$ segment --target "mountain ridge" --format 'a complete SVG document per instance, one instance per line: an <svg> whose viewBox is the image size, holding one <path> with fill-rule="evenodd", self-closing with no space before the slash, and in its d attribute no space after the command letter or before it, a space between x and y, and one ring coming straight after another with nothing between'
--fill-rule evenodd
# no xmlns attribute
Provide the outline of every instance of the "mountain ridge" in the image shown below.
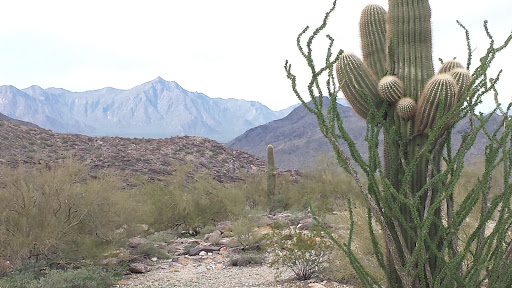
<svg viewBox="0 0 512 288"><path fill-rule="evenodd" d="M52 131L32 126L27 126L11 122L0 115L0 165L6 165L10 167L17 167L21 164L28 166L37 165L44 165L49 169L70 159L74 159L88 167L92 177L103 171L111 171L120 175L129 183L138 177L142 177L152 180L162 180L182 167L189 169L191 174L197 173L207 175L222 183L228 183L241 181L250 174L263 172L265 164L261 159L245 152L229 148L216 141L207 138L190 136L178 136L160 139L129 138L115 137L90 137L85 135L56 133Z"/></svg>
<svg viewBox="0 0 512 288"><path fill-rule="evenodd" d="M211 98L201 92L189 92L176 82L158 78L125 90L108 87L90 91L74 92L61 88L52 87L45 89L35 85L20 90L12 85L0 86L0 111L10 117L34 123L43 128L63 133L77 133L92 136L108 136L162 138L187 135L205 137L222 142L227 142L251 128L285 116L291 109L273 111L259 102L234 99Z"/></svg>
<svg viewBox="0 0 512 288"><path fill-rule="evenodd" d="M252 128L226 144L229 147L247 152L261 158L265 159L267 145L272 144L274 148L276 166L280 170L301 169L313 168L316 163L316 158L322 154L328 154L334 157L333 151L330 144L321 133L315 115L311 114L305 107L299 106L283 118ZM338 103L338 109L345 128L359 150L363 158L367 158L368 152L365 140L366 124L364 120L354 112L352 108ZM466 163L471 163L482 156L481 152L489 142L483 131L480 131L474 144L465 157ZM469 119L464 118L452 129L452 149L457 149L461 143L461 137L470 127ZM493 132L500 124L499 115L492 115L490 121L486 124L486 128ZM340 141L341 147L348 152L348 148L344 141ZM329 105L328 99L324 97L324 111Z"/></svg>

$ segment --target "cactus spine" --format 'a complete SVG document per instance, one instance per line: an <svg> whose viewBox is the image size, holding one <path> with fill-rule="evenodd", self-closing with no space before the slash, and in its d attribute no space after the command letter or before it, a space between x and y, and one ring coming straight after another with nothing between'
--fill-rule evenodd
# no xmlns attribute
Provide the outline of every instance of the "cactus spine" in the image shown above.
<svg viewBox="0 0 512 288"><path fill-rule="evenodd" d="M337 77L341 90L357 114L366 119L371 107L386 109L383 120L384 145L384 174L392 187L401 197L394 197L394 205L398 205L399 216L391 214L386 215L386 220L389 227L393 227L391 235L393 241L405 246L399 253L400 259L392 259L389 247L386 261L390 283L404 283L395 287L409 286L399 274L403 267L397 266L397 262L406 263L408 255L420 245L424 245L425 263L416 263L421 274L418 279L426 279L436 268L441 257L438 252L443 244L439 236L440 224L440 208L435 211L436 220L432 221L428 230L427 245L423 242L418 242L423 236L420 231L411 230L419 216L423 222L426 218L425 212L431 204L429 199L434 199L440 188L439 186L429 185L431 196L427 197L426 184L440 172L442 153L445 143L442 136L450 122L445 116L453 109L465 91L470 79L470 74L459 62L452 60L445 62L440 69L439 74L435 75L432 61L431 12L428 0L389 0L389 8L388 12L378 5L368 5L361 13L360 32L363 54L363 61L350 52L342 54L336 66ZM420 199L420 205L407 203L407 197ZM433 129L444 118L444 129ZM435 144L428 141L429 136L436 136ZM398 224L392 221L397 217L403 220ZM414 166L412 173L407 171L409 166Z"/></svg>
<svg viewBox="0 0 512 288"><path fill-rule="evenodd" d="M269 200L275 193L276 183L276 172L274 160L274 149L272 145L268 145L266 150L267 154L267 196Z"/></svg>

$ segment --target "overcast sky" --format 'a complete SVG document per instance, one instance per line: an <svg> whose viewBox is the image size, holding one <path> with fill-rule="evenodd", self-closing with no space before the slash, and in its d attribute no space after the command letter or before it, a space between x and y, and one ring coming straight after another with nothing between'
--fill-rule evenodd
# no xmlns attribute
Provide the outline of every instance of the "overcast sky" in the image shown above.
<svg viewBox="0 0 512 288"><path fill-rule="evenodd" d="M316 27L331 6L333 0L260 0L256 1L230 0L90 0L86 1L52 0L0 0L0 85L12 85L21 89L36 84L44 88L55 87L76 91L100 89L107 86L122 89L128 89L160 76L169 81L175 81L188 90L201 92L211 97L247 99L260 102L275 110L285 108L298 102L291 90L283 66L286 59L290 60L299 78L309 80L306 67L296 49L296 36L306 26ZM463 30L458 27L455 20L460 20L470 31L476 56L484 54L488 42L482 26L485 19L489 20L489 28L500 44L512 31L512 0L431 0L432 13L434 58L450 59L455 57L465 64L467 52ZM366 0L348 1L340 0L326 31L335 38L335 48L360 54L360 42L358 34L359 13L366 4L375 3L387 7L387 0ZM498 58L493 71L503 68L501 96L508 101L512 96L512 46ZM319 57L323 56L326 41L321 37L316 47Z"/></svg>

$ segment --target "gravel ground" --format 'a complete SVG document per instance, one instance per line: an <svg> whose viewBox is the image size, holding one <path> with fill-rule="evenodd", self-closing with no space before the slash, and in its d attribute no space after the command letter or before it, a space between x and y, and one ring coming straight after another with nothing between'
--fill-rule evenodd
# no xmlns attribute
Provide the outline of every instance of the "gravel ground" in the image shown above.
<svg viewBox="0 0 512 288"><path fill-rule="evenodd" d="M153 266L150 272L142 274L134 274L126 276L123 280L119 281L114 287L123 288L129 288L142 287L146 288L169 287L194 287L201 288L205 287L228 288L257 287L263 288L270 287L286 288L305 287L320 288L324 287L329 288L347 288L352 287L335 283L328 283L322 282L318 283L314 281L304 282L293 280L292 274L286 273L276 280L276 270L264 265L238 267L228 266L218 261L223 259L222 255L215 256L197 257L190 257L186 256L180 259L172 261L170 260L160 261Z"/></svg>

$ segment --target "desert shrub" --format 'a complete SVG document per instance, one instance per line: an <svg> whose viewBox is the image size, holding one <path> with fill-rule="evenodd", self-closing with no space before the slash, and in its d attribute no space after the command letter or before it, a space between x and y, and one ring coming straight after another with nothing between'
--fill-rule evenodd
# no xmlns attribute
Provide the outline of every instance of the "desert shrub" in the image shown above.
<svg viewBox="0 0 512 288"><path fill-rule="evenodd" d="M246 204L249 209L264 209L266 210L269 204L266 189L266 177L264 173L257 174L246 175L247 177L246 181L241 183L237 183L233 185L234 189L238 190L240 195L244 195L246 200Z"/></svg>
<svg viewBox="0 0 512 288"><path fill-rule="evenodd" d="M142 187L137 196L140 207L143 212L143 219L157 230L163 230L174 227L180 227L187 230L194 231L199 231L204 227L218 221L230 218L237 218L244 212L246 205L245 196L228 185L224 185L211 178L204 175L196 175L192 178L189 174L190 171L185 167L180 169L173 175L164 180L162 183L146 181L142 183Z"/></svg>
<svg viewBox="0 0 512 288"><path fill-rule="evenodd" d="M318 214L323 214L337 210L346 203L349 196L354 202L363 203L363 195L359 193L355 184L348 174L343 171L337 165L334 155L328 154L318 154L314 165L305 170L297 183L288 193L287 198L290 206L302 209L310 205Z"/></svg>
<svg viewBox="0 0 512 288"><path fill-rule="evenodd" d="M355 227L368 227L368 223L367 208L362 205L353 203L349 208L349 203L344 203L339 210L324 216L322 221L328 228L338 241L350 241L352 246L358 257L362 266L368 271L375 275L376 280L384 283L385 279L385 275L378 265L378 262L373 252L373 244L371 239L368 235L368 229L356 229L350 231L351 220ZM362 286L358 279L356 273L350 264L350 261L342 251L338 249L333 249L330 254L322 273L322 277L337 282ZM384 245L384 242L381 231L377 228L375 232L378 245Z"/></svg>
<svg viewBox="0 0 512 288"><path fill-rule="evenodd" d="M0 287L9 288L30 287L31 283L37 281L44 276L44 272L39 269L41 263L27 262L22 265L18 265L15 267L13 272L6 276L0 278Z"/></svg>
<svg viewBox="0 0 512 288"><path fill-rule="evenodd" d="M256 231L256 226L254 217L245 217L233 222L233 229L232 233L234 234L235 244L240 246L244 249L248 249L254 247L260 243L263 239L262 235Z"/></svg>
<svg viewBox="0 0 512 288"><path fill-rule="evenodd" d="M147 236L146 239L151 242L158 243L169 243L176 239L177 239L177 235L175 231L171 230L166 230L162 231L159 231Z"/></svg>
<svg viewBox="0 0 512 288"><path fill-rule="evenodd" d="M84 288L98 288L109 287L112 283L111 275L100 268L96 267L86 267L75 270L62 271L56 270L52 270L48 272L48 274L33 285L28 287L53 288L57 287L68 288L73 288L77 287Z"/></svg>
<svg viewBox="0 0 512 288"><path fill-rule="evenodd" d="M272 229L273 230L282 230L290 227L290 223L284 220L278 219L270 224L270 226Z"/></svg>
<svg viewBox="0 0 512 288"><path fill-rule="evenodd" d="M14 264L18 264L26 260L35 261L50 259L93 257L99 255L113 243L113 231L120 226L123 220L116 214L113 196L121 189L113 179L107 176L94 179L87 179L87 169L73 160L69 160L65 165L49 170L43 166L28 168L21 166L14 170L7 168L1 168L2 182L0 189L0 235L0 255L8 259Z"/></svg>
<svg viewBox="0 0 512 288"><path fill-rule="evenodd" d="M294 230L290 230L285 232L276 233L270 243L268 248L271 253L271 266L280 268L283 267L292 271L299 281L310 280L324 265L327 259L331 248L327 241L322 240L319 233L311 234Z"/></svg>
<svg viewBox="0 0 512 288"><path fill-rule="evenodd" d="M7 277L0 279L0 287L9 288L53 288L57 287L62 288L97 288L110 287L113 281L111 275L111 274L100 268L90 266L92 267L85 267L74 270L52 270L41 272L37 269L27 269L13 274Z"/></svg>
<svg viewBox="0 0 512 288"><path fill-rule="evenodd" d="M201 235L203 236L207 234L211 233L217 230L217 229L214 225L210 224L208 225L207 225L201 229Z"/></svg>

